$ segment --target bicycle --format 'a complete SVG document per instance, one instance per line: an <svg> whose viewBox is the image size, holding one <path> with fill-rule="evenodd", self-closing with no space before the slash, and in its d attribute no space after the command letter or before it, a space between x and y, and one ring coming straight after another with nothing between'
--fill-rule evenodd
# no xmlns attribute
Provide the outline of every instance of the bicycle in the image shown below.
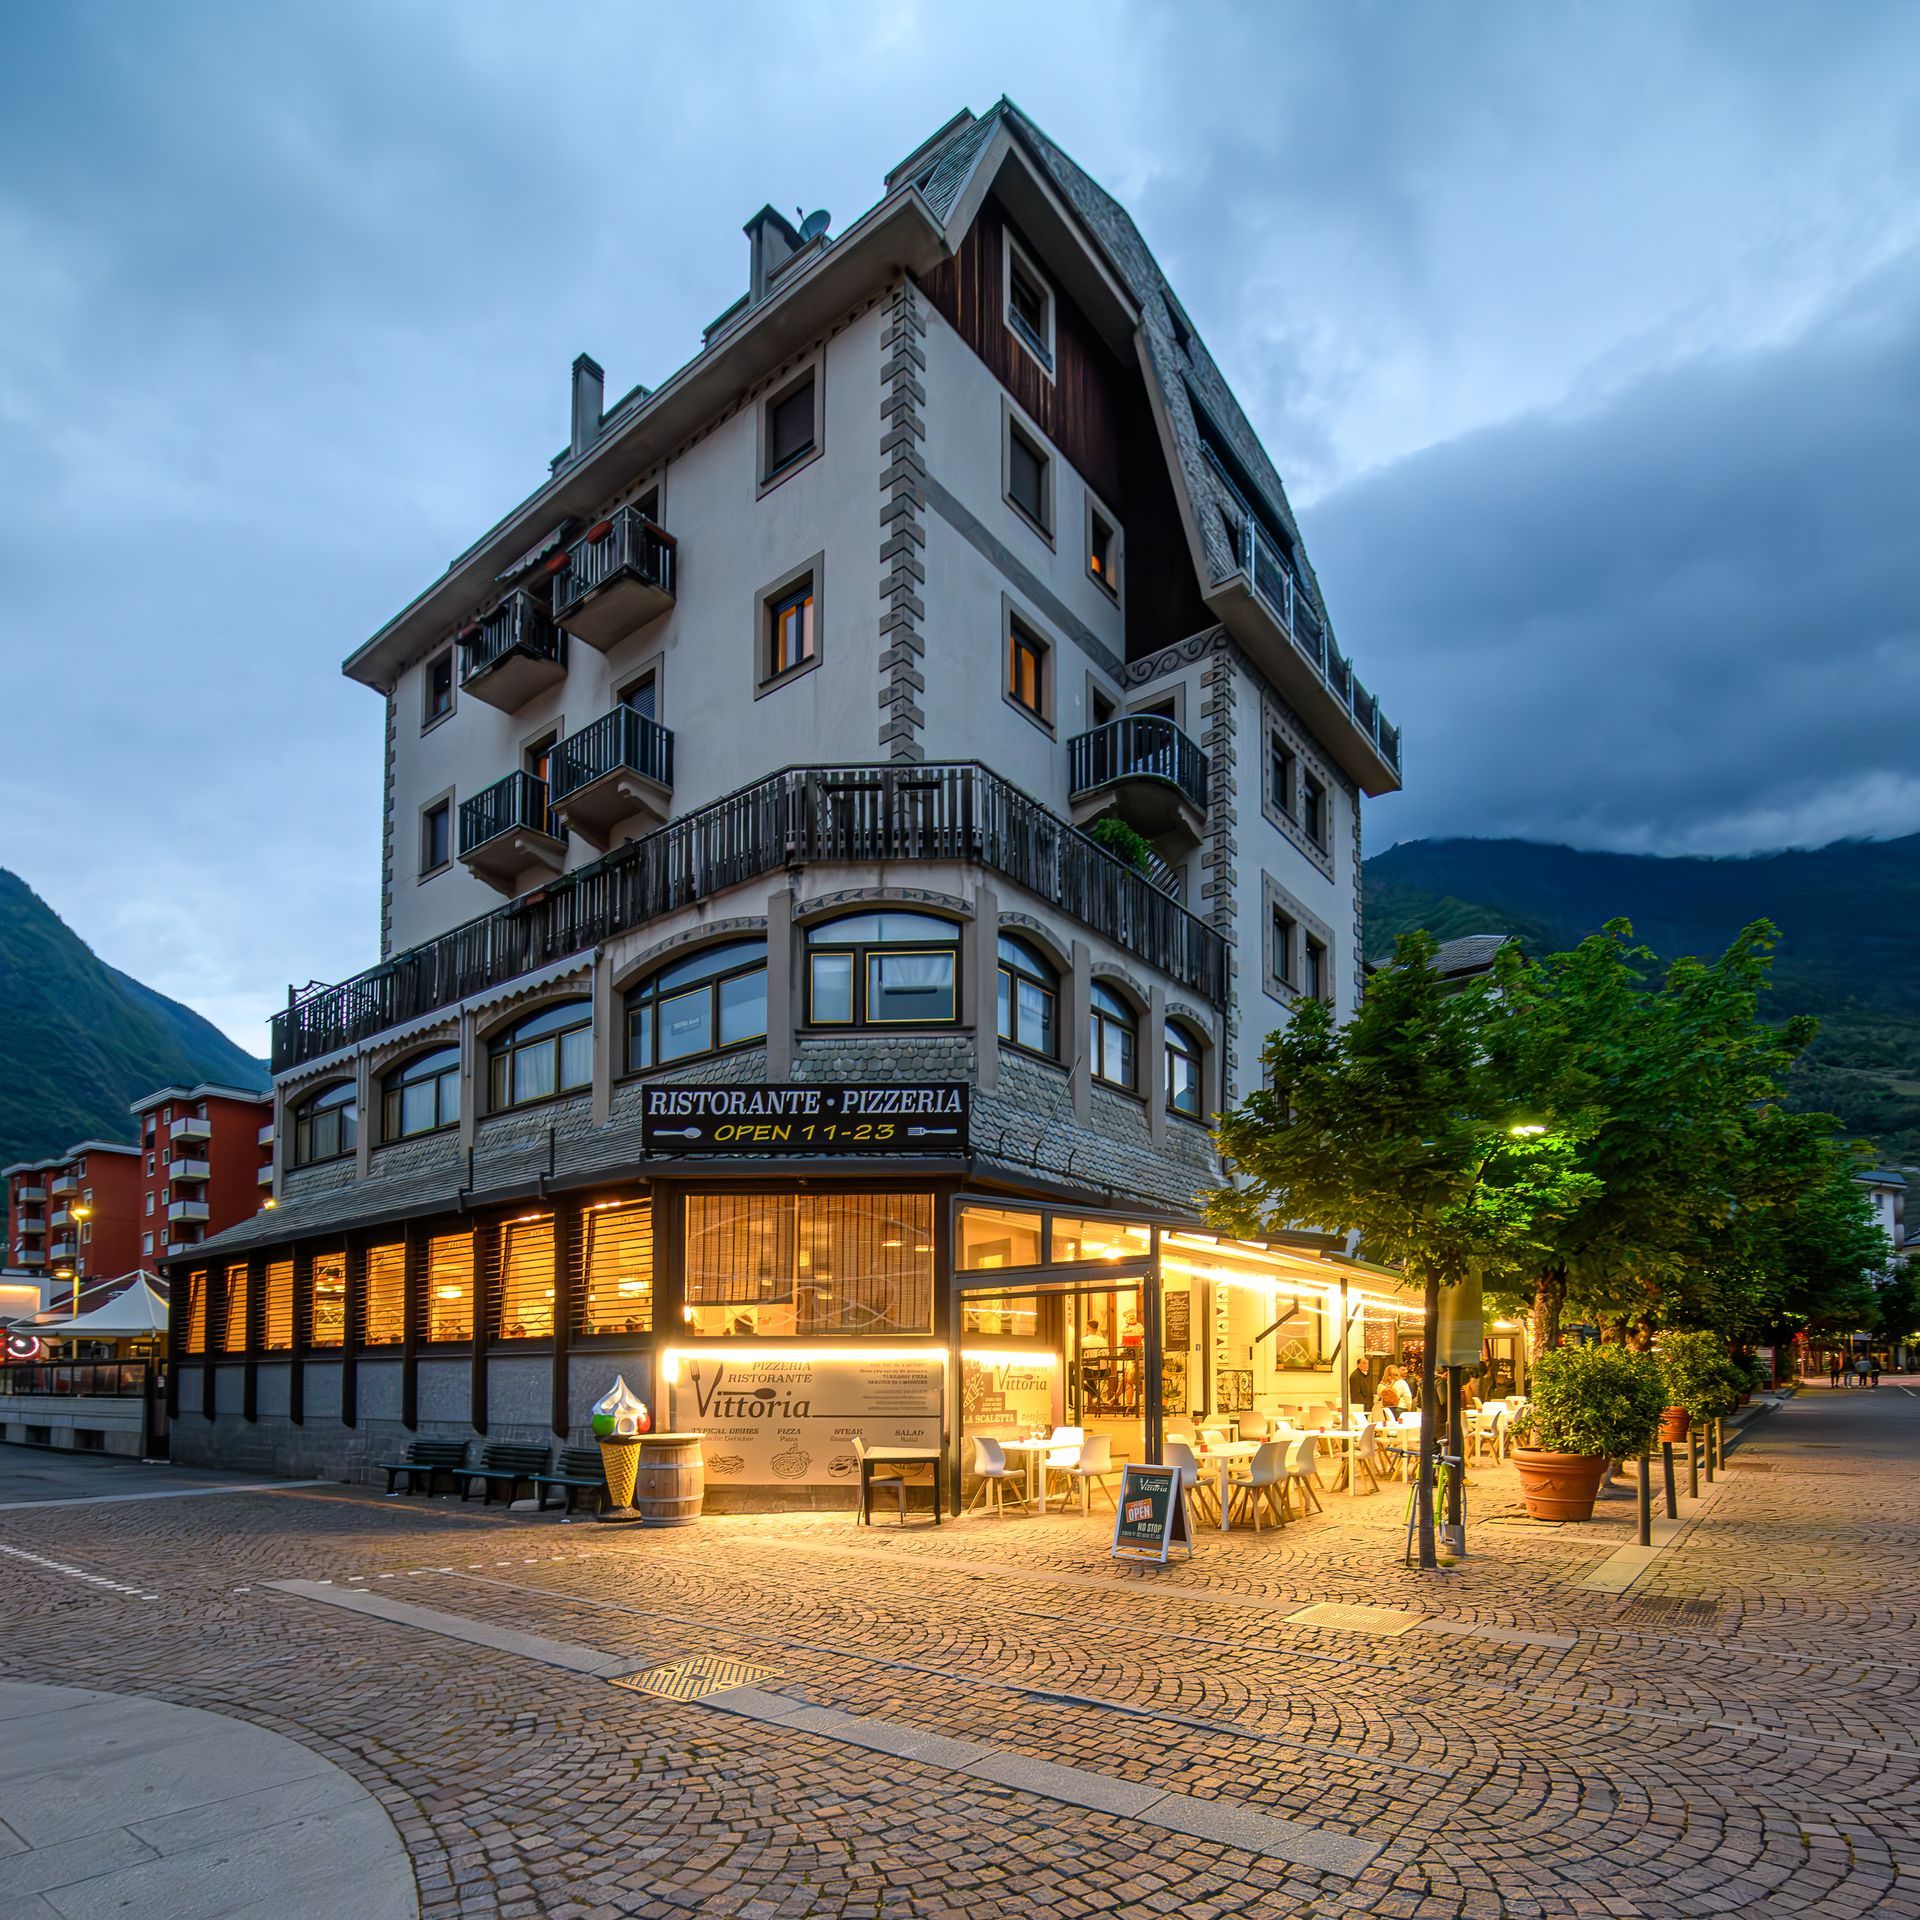
<svg viewBox="0 0 1920 1920"><path fill-rule="evenodd" d="M1466 1480L1463 1457L1435 1451L1434 1457L1433 1506L1437 1530L1447 1510L1456 1470L1459 1474L1461 1526L1465 1525L1465 1494ZM1418 1516L1419 1476L1416 1468L1410 1473L1409 1495L1406 1525L1406 1542L1402 1564L1412 1565Z"/></svg>

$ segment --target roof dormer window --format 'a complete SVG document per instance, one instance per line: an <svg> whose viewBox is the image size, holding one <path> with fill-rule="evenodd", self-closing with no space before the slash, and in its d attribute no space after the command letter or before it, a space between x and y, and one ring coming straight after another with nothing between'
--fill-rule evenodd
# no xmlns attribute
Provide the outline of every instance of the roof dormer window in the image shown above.
<svg viewBox="0 0 1920 1920"><path fill-rule="evenodd" d="M1005 325L1051 380L1055 364L1054 293L1033 261L1008 231L1004 237L1004 280L1006 291Z"/></svg>

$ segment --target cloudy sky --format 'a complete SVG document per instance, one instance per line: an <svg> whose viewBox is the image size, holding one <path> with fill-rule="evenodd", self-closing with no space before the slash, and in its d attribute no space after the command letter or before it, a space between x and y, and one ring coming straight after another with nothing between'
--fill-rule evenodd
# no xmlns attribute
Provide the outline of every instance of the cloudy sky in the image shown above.
<svg viewBox="0 0 1920 1920"><path fill-rule="evenodd" d="M337 663L536 481L565 434L567 365L591 350L616 393L671 372L745 283L741 222L764 201L855 215L887 169L954 110L1009 93L1132 208L1291 485L1344 645L1407 731L1408 793L1370 812L1369 844L1435 833L1516 834L1626 850L1728 852L1920 827L1920 10L1911 5L1313 4L1303 6L652 6L68 4L0 19L0 692L10 724L0 767L0 852L110 961L202 1010L255 1050L288 982L344 976L376 959L380 706Z"/></svg>

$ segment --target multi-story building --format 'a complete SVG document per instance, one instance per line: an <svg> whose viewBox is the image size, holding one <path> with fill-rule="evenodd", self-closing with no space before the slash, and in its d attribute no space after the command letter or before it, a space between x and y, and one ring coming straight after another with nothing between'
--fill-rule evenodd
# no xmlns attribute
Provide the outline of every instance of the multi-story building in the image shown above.
<svg viewBox="0 0 1920 1920"><path fill-rule="evenodd" d="M205 1239L258 1212L273 1196L273 1096L214 1083L162 1087L132 1105L141 1154L140 1253L142 1266L190 1253Z"/></svg>
<svg viewBox="0 0 1920 1920"><path fill-rule="evenodd" d="M86 1139L55 1158L9 1166L1 1175L7 1181L12 1266L42 1278L53 1301L76 1280L108 1279L129 1274L139 1265L139 1182L136 1149L120 1143Z"/></svg>
<svg viewBox="0 0 1920 1920"><path fill-rule="evenodd" d="M810 1489L847 1476L856 1434L938 1431L955 1451L981 1407L1115 1420L1149 1446L1161 1413L1343 1378L1323 1239L1279 1255L1197 1237L1196 1194L1218 1177L1207 1120L1257 1080L1262 1038L1303 994L1350 1013L1360 990L1361 801L1399 785L1400 738L1338 648L1280 478L1126 212L1009 103L959 116L889 174L881 200L840 234L763 209L747 223L747 284L678 373L606 404L598 365L574 363L568 440L535 490L345 662L386 704L380 961L359 977L295 996L273 1025L278 1206L175 1262L176 1456L350 1471L413 1433L575 1436L616 1370L671 1416L707 1428L710 1484Z"/></svg>

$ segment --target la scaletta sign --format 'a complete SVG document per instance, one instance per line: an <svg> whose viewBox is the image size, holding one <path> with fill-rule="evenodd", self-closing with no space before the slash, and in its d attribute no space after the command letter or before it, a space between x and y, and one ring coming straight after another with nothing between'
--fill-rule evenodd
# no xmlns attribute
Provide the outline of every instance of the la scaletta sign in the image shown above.
<svg viewBox="0 0 1920 1920"><path fill-rule="evenodd" d="M642 1145L647 1154L757 1153L774 1154L965 1153L968 1140L969 1086L955 1082L892 1082L881 1084L819 1082L757 1085L667 1084L647 1087L642 1110Z"/></svg>

